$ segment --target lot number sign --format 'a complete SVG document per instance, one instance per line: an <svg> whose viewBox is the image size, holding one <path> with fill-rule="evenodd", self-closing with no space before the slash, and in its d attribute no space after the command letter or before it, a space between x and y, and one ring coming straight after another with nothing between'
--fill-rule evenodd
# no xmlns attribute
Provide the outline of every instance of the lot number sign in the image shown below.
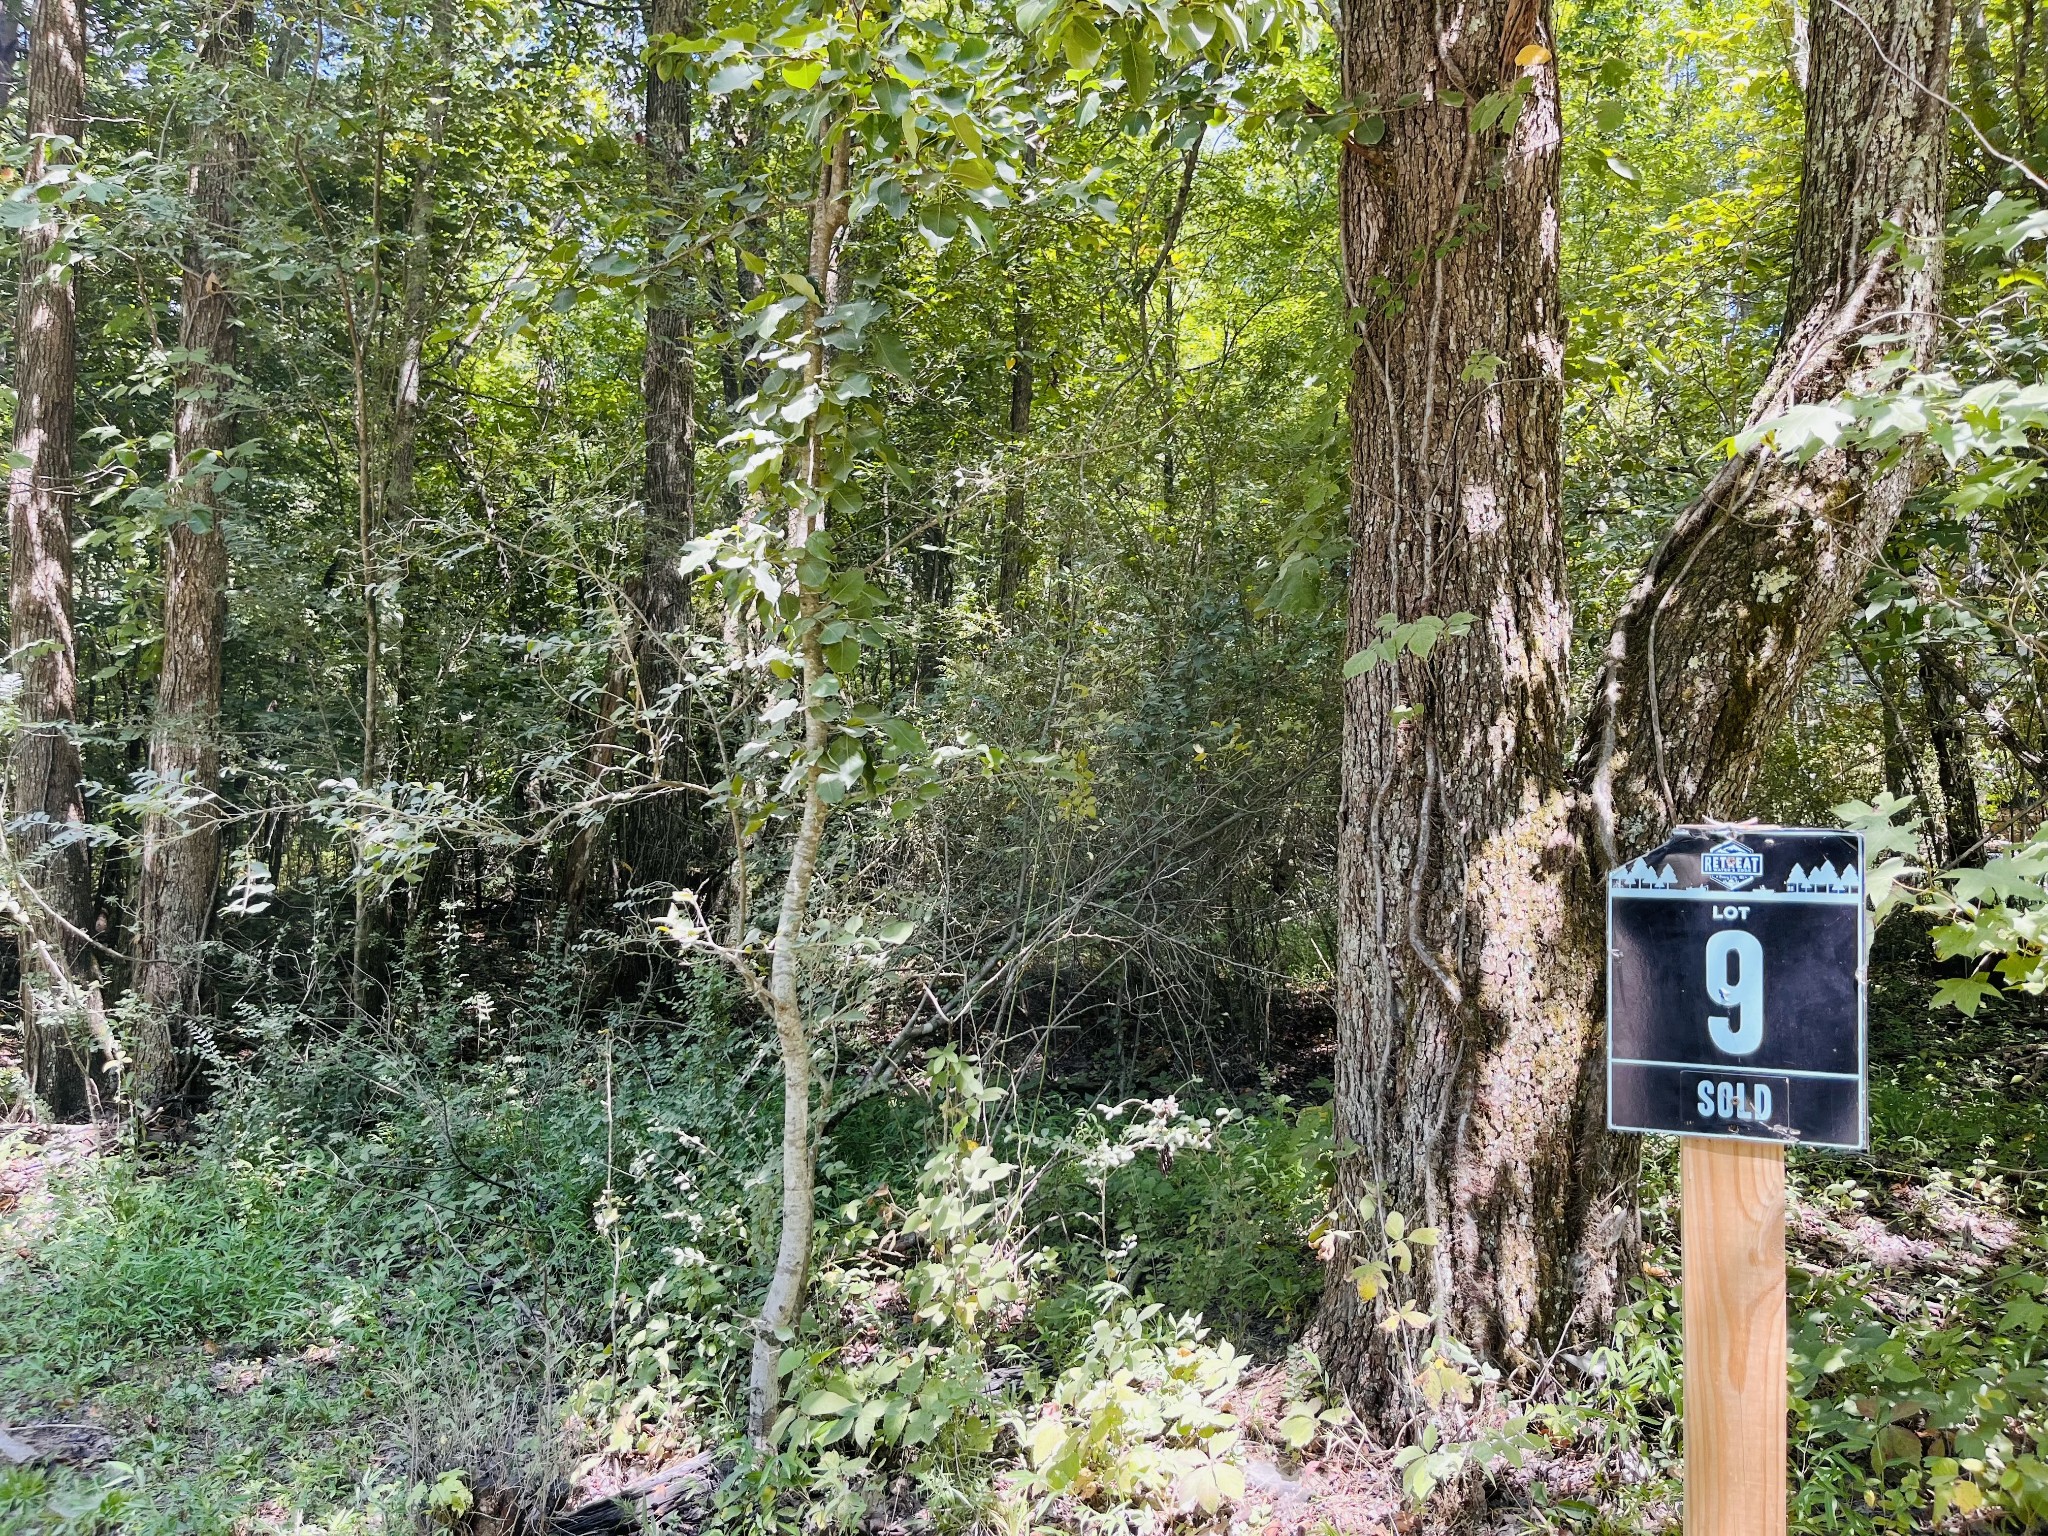
<svg viewBox="0 0 2048 1536"><path fill-rule="evenodd" d="M1609 874L1609 1125L1614 1130L1745 1138L1859 1150L1867 1141L1865 1002L1867 930L1862 838L1846 831L1745 827L1680 827L1664 845Z"/></svg>

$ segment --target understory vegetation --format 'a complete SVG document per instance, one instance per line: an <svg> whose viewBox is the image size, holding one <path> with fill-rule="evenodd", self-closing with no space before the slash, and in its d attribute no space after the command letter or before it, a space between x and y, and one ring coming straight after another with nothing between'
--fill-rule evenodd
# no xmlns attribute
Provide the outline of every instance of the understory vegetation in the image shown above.
<svg viewBox="0 0 2048 1536"><path fill-rule="evenodd" d="M0 1528L12 1532L468 1529L579 1529L560 1513L663 1467L713 1462L678 1527L791 1519L809 1529L1141 1529L1218 1510L1316 1528L1402 1529L1430 1497L1484 1469L1500 1529L1650 1531L1675 1521L1682 1473L1674 1161L1655 1159L1646 1180L1643 1274L1610 1342L1560 1352L1533 1407L1476 1393L1459 1432L1382 1448L1342 1412L1303 1336L1319 1287L1333 1148L1327 1109L1255 1090L1226 1096L1167 1071L1116 1102L1055 1078L1031 1091L949 1047L839 1121L822 1154L817 1280L810 1317L783 1349L789 1404L774 1454L734 1456L753 1288L773 1240L764 1061L718 970L691 973L667 1007L587 1025L559 950L520 967L511 996L466 990L426 1010L429 1031L315 1032L229 1071L193 1144L136 1155L86 1129L22 1126L9 1133L0 1389L13 1422L67 1431L87 1465L15 1469L0 1479ZM2048 1397L2048 1295L2041 1235L2044 1052L1998 1025L1927 1031L1934 976L1915 931L1880 946L1871 1157L1812 1155L1795 1164L1791 1230L1795 1528L1872 1533L1919 1530L1949 1514L2048 1519L2048 1466L2036 1449Z"/></svg>

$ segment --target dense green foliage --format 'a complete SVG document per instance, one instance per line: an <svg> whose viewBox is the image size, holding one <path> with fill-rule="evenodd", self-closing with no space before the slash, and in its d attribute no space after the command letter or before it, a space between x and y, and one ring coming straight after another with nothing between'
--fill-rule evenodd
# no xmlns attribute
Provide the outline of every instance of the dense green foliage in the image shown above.
<svg viewBox="0 0 2048 1536"><path fill-rule="evenodd" d="M68 1454L0 1471L0 1533L520 1530L701 1454L684 1520L730 1529L1159 1532L1254 1515L1363 1534L1412 1518L1584 1534L1676 1529L1680 1465L1674 1168L1651 1156L1644 1259L1613 1337L1570 1337L1533 1377L1508 1381L1405 1299L1436 1234L1416 1212L1374 1211L1372 1277L1389 1329L1415 1332L1435 1418L1380 1446L1334 1401L1312 1335L1331 1228L1334 868L1347 623L1350 313L1339 264L1339 157L1368 151L1397 105L1339 100L1329 19L1309 4L711 4L658 12L525 1L259 6L245 53L207 65L194 10L126 0L92 14L91 123L79 169L29 185L15 13L1 7L0 225L59 228L81 299L76 594L96 953L120 1050L135 1050L141 827L185 792L150 769L168 531L184 517L171 458L195 129L240 134L224 668L223 864L183 1124L130 1123L117 1058L92 1132L43 1122L10 1027L0 1034L0 1422ZM1918 457L1925 482L1769 756L1754 815L1868 829L1891 895L1873 969L1873 1153L1793 1160L1795 1530L1866 1533L2048 1526L2048 1106L2048 828L2042 344L2048 55L2030 0L1983 0L1960 19L1945 348L1936 368L1757 429L1790 456L1846 440ZM1803 23L1790 0L1562 0L1565 503L1581 687L1641 564L1741 433L1780 329L1801 164ZM748 1366L787 1202L775 989L786 972L811 1070L817 1190L806 1304L772 1344L781 1392L764 1436L747 1437ZM649 518L649 314L683 317L693 495L673 551ZM688 89L683 169L649 152L648 79ZM416 463L403 496L388 477L407 349L420 360ZM805 922L776 940L807 827L819 835ZM1473 615L1429 615L1384 646L1468 643ZM819 188L838 188L849 222L819 264ZM664 580L682 617L649 636Z"/></svg>

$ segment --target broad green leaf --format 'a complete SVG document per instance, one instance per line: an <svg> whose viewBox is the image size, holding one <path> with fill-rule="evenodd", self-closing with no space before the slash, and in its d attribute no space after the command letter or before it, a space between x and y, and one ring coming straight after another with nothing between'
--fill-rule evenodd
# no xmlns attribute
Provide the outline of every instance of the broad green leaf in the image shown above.
<svg viewBox="0 0 2048 1536"><path fill-rule="evenodd" d="M856 1444L864 1449L872 1438L875 1430L890 1404L890 1398L886 1395L880 1395L869 1399L863 1404L855 1421L853 1433Z"/></svg>
<svg viewBox="0 0 2048 1536"><path fill-rule="evenodd" d="M1095 24L1085 16L1075 15L1068 20L1062 34L1062 47L1069 64L1073 69L1080 70L1091 68L1099 61L1103 47L1102 34Z"/></svg>
<svg viewBox="0 0 2048 1536"><path fill-rule="evenodd" d="M752 86L762 78L763 69L758 65L746 60L735 60L720 67L706 84L706 92L713 96L724 96Z"/></svg>
<svg viewBox="0 0 2048 1536"><path fill-rule="evenodd" d="M1065 1426L1057 1416L1049 1415L1040 1419L1032 1431L1028 1443L1028 1452L1033 1466L1045 1467L1064 1445L1066 1438Z"/></svg>
<svg viewBox="0 0 2048 1536"><path fill-rule="evenodd" d="M1984 1002L2001 996L2000 988L1980 975L1964 978L1949 978L1939 982L1932 1000L1932 1007L1953 1006L1965 1015L1973 1017L1978 1009Z"/></svg>

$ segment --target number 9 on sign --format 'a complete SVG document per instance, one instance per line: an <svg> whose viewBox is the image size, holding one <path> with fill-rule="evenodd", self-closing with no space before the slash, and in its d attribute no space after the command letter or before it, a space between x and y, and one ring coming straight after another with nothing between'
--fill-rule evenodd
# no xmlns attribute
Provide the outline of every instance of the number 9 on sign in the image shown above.
<svg viewBox="0 0 2048 1536"><path fill-rule="evenodd" d="M1708 1022L1710 1037L1717 1048L1731 1055L1750 1055L1761 1046L1763 1030L1763 951L1758 938L1744 930L1720 930L1709 936L1705 952L1706 986L1711 1000L1734 1011L1731 1015L1709 1015Z"/></svg>

